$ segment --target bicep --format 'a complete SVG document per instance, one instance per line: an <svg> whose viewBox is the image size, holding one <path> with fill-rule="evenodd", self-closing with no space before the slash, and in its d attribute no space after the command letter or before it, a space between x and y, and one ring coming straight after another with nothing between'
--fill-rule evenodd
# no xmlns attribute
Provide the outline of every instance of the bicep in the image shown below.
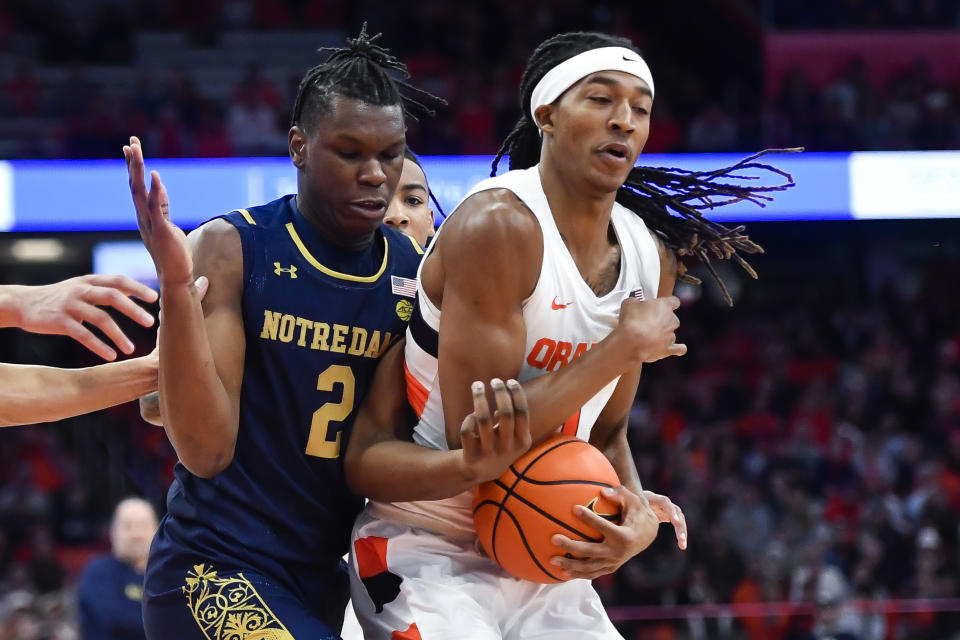
<svg viewBox="0 0 960 640"><path fill-rule="evenodd" d="M441 316L438 349L438 372L448 444L453 448L459 448L460 424L473 409L471 385L476 380L487 382L493 378L509 379L517 377L521 370L526 334L522 311L519 305L509 308L505 302L493 296L472 295L455 286L445 288L443 312Z"/></svg>
<svg viewBox="0 0 960 640"><path fill-rule="evenodd" d="M511 192L491 191L474 195L461 205L465 210L454 215L438 242L437 251L440 255L443 269L442 304L438 345L439 379L448 444L453 448L459 447L459 428L463 420L472 410L471 384L478 380L488 383L492 378L510 379L518 377L523 362L526 334L522 304L535 288L542 259L542 251L530 247L542 247L542 236L534 216Z"/></svg>

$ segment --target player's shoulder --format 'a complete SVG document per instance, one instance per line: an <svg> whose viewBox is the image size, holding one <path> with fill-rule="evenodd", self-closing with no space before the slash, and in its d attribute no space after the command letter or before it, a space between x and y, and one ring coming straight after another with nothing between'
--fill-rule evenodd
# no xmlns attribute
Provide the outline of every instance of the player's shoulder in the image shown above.
<svg viewBox="0 0 960 640"><path fill-rule="evenodd" d="M540 244L542 233L536 217L529 207L509 188L495 187L476 192L465 199L444 223L444 242L451 243L458 241L468 243L472 246L495 248L512 247L520 248L533 243Z"/></svg>
<svg viewBox="0 0 960 640"><path fill-rule="evenodd" d="M248 230L256 232L284 225L290 220L291 204L294 195L286 195L265 204L247 208L239 208L219 216L210 221L221 220L226 222L240 230Z"/></svg>

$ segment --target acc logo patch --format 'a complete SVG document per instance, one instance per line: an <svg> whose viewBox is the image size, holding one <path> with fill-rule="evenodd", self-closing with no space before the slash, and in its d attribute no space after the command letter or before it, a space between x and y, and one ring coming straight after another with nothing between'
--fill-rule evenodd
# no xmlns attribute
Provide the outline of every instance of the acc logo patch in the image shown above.
<svg viewBox="0 0 960 640"><path fill-rule="evenodd" d="M396 305L395 309L398 316L403 322L408 322L411 318L414 306L412 302L408 300L400 300Z"/></svg>

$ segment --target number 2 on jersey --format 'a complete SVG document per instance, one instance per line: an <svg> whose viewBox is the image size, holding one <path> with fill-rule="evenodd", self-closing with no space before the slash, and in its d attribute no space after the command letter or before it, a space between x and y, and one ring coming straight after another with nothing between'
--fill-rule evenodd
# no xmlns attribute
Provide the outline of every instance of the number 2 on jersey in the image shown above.
<svg viewBox="0 0 960 640"><path fill-rule="evenodd" d="M314 412L306 449L306 454L322 458L337 458L340 453L341 436L342 432L338 431L334 440L328 440L329 422L337 422L346 420L352 412L355 394L355 379L351 368L343 365L331 365L318 377L317 390L331 392L337 383L342 385L342 397L339 402L327 402Z"/></svg>

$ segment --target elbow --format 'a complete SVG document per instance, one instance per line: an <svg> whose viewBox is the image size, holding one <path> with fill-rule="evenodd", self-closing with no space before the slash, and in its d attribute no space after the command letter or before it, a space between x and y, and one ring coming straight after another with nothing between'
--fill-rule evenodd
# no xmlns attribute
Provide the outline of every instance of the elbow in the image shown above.
<svg viewBox="0 0 960 640"><path fill-rule="evenodd" d="M359 455L352 455L348 448L347 456L344 459L344 475L347 486L352 493L358 496L365 497L369 497L366 493L370 490L363 481L364 475Z"/></svg>
<svg viewBox="0 0 960 640"><path fill-rule="evenodd" d="M159 410L153 410L142 402L140 403L140 414L142 419L146 422L152 425L162 427L163 425L163 421L161 416Z"/></svg>
<svg viewBox="0 0 960 640"><path fill-rule="evenodd" d="M186 442L174 443L181 464L195 476L206 479L212 478L225 470L232 462L234 458L236 445L236 438L212 442ZM166 432L171 435L169 427Z"/></svg>
<svg viewBox="0 0 960 640"><path fill-rule="evenodd" d="M186 469L196 476L201 478L208 479L212 478L226 469L231 463L235 453L231 451L227 453L218 453L211 455L185 457L181 456L180 461Z"/></svg>

